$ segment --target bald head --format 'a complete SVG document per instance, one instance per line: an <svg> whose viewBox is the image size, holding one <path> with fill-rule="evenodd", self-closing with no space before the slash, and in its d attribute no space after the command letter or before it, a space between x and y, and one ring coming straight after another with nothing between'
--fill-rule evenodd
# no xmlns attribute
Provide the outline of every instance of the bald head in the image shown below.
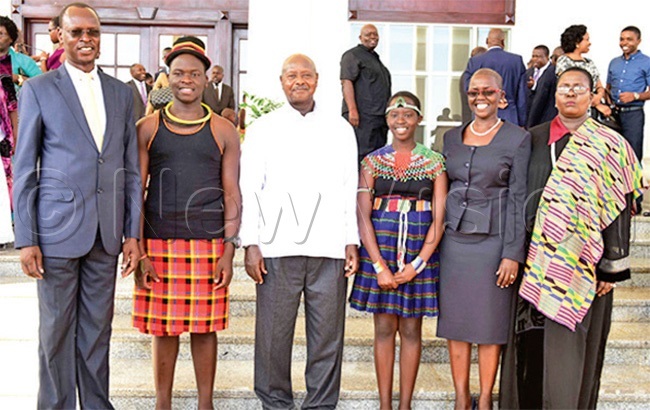
<svg viewBox="0 0 650 410"><path fill-rule="evenodd" d="M476 77L486 77L491 78L495 81L498 88L501 89L503 88L503 81L501 76L495 71L489 68L481 68L474 73L470 80L470 84Z"/></svg>
<svg viewBox="0 0 650 410"><path fill-rule="evenodd" d="M379 39L378 30L374 25L370 24L365 24L361 29L359 37L360 43L365 47L372 51L377 47Z"/></svg>
<svg viewBox="0 0 650 410"><path fill-rule="evenodd" d="M286 58L283 62L281 76L285 73L288 67L292 65L298 64L311 70L316 74L317 72L315 64L312 59L307 56L303 54L293 54Z"/></svg>
<svg viewBox="0 0 650 410"><path fill-rule="evenodd" d="M487 46L490 47L498 46L503 48L505 44L505 33L500 28L494 28L489 31L486 41Z"/></svg>

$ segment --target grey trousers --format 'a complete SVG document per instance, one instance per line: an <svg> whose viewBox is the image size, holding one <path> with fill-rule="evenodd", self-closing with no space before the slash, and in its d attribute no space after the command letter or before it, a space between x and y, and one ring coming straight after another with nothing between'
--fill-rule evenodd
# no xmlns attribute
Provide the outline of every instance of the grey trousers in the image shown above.
<svg viewBox="0 0 650 410"><path fill-rule="evenodd" d="M111 336L117 263L117 258L106 253L98 237L91 251L82 257L75 259L44 257L44 279L37 282L40 321L39 330L39 388L37 402L37 409L75 409L77 387L81 409L114 409L109 400L109 344Z"/></svg>
<svg viewBox="0 0 650 410"><path fill-rule="evenodd" d="M302 409L334 409L338 403L341 375L347 281L344 275L344 259L301 257L264 258L267 272L262 285L257 286L255 353L255 391L265 409L294 409L291 379L291 359L295 326L301 295L304 295L307 345L307 360L305 374L307 394L302 405Z"/></svg>

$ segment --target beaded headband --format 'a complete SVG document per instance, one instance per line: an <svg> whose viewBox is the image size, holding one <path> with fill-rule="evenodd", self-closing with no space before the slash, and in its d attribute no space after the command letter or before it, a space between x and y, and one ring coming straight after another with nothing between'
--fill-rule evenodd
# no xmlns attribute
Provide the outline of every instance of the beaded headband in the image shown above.
<svg viewBox="0 0 650 410"><path fill-rule="evenodd" d="M391 111L398 108L404 108L411 109L417 112L419 116L422 116L420 109L416 106L408 103L405 100L402 96L401 96L396 99L396 101L391 106L387 107L385 113L386 115Z"/></svg>

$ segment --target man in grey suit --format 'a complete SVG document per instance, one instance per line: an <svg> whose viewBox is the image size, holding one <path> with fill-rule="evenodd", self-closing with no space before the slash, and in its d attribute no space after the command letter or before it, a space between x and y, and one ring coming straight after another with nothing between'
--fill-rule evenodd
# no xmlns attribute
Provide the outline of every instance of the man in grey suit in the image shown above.
<svg viewBox="0 0 650 410"><path fill-rule="evenodd" d="M39 334L39 386L37 408L42 409L75 409L78 390L81 409L113 409L109 399L109 370L108 349L111 333L118 253L123 252L122 276L130 274L138 263L139 214L142 200L135 125L132 119L133 95L125 84L100 72L94 64L100 50L100 22L95 10L83 3L72 3L61 11L59 34L64 46L67 59L61 68L32 79L23 86L19 106L20 118L18 146L15 156L15 231L23 272L37 280L40 319Z"/></svg>
<svg viewBox="0 0 650 410"><path fill-rule="evenodd" d="M130 66L130 72L133 79L125 83L131 88L133 95L133 113L135 121L137 121L145 115L148 94L151 90L151 86L147 85L145 81L146 73L145 67L141 64L136 63Z"/></svg>
<svg viewBox="0 0 650 410"><path fill-rule="evenodd" d="M230 108L235 110L234 93L232 88L222 82L224 76L223 67L216 65L212 68L210 80L203 94L203 102L209 106L216 113L220 115L224 108Z"/></svg>

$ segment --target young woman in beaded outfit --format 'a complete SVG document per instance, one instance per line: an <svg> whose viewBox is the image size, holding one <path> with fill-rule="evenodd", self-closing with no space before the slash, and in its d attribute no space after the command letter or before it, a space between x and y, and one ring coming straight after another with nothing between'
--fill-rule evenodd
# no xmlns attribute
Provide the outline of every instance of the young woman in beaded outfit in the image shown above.
<svg viewBox="0 0 650 410"><path fill-rule="evenodd" d="M374 352L381 409L391 409L396 333L400 334L400 408L410 408L412 396L421 356L421 329L423 316L438 316L437 295L439 263L437 248L443 230L444 204L448 185L443 156L415 142L415 131L422 118L419 99L409 92L401 91L391 97L386 113L387 124L393 135L393 143L375 151L364 158L360 175L358 198L359 209L358 220L362 246L360 250L360 269L356 276L350 302L353 308L374 314L375 335Z"/></svg>

